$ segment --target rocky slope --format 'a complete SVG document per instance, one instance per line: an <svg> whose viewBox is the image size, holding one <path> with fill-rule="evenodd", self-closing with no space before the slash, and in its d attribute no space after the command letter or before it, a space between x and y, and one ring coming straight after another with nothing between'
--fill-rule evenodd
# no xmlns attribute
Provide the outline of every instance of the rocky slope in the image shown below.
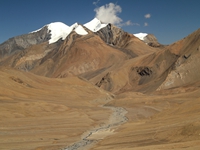
<svg viewBox="0 0 200 150"><path fill-rule="evenodd" d="M146 43L150 46L155 47L162 47L163 45L158 42L156 37L152 34L147 34L149 35L145 36L144 41Z"/></svg>
<svg viewBox="0 0 200 150"><path fill-rule="evenodd" d="M37 32L35 32L18 36L11 38L0 45L0 60L1 60L14 54L16 54L21 51L26 49L33 45L35 45L48 41L50 38L50 33L49 35L47 27L44 27L43 29Z"/></svg>

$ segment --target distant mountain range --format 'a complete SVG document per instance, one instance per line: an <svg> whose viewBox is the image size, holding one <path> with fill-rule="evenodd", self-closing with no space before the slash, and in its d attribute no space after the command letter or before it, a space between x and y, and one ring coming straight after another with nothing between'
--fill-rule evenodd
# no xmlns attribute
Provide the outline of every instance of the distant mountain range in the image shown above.
<svg viewBox="0 0 200 150"><path fill-rule="evenodd" d="M187 37L170 45L163 45L159 43L154 35L145 33L132 34L125 32L121 29L111 24L105 24L96 18L83 25L76 23L70 26L68 26L60 22L51 23L37 30L24 35L11 38L0 45L0 65L15 68L24 71L31 72L38 75L56 78L63 78L71 76L78 76L91 82L97 86L109 91L116 93L120 92L129 91L151 92L157 90L170 88L194 83L199 80L200 71L198 71L199 40L200 30L196 31Z"/></svg>

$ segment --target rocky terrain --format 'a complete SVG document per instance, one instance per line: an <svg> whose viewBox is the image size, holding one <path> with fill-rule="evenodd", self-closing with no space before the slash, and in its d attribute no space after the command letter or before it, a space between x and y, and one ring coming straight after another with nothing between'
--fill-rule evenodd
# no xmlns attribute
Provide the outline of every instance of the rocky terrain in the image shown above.
<svg viewBox="0 0 200 150"><path fill-rule="evenodd" d="M11 38L0 45L0 149L5 150L11 149L20 150L60 150L103 150L107 149L112 150L130 150L135 148L139 150L154 149L200 149L200 120L199 116L200 94L200 63L199 59L200 53L200 28L186 37L169 45L161 45L153 34L149 34L141 39L111 24L102 24L99 20L95 19L85 25L75 24L71 26L63 26L67 30L65 35L59 36L54 42L50 41L53 37L54 33L53 28L49 29L52 24L30 33L23 35Z"/></svg>

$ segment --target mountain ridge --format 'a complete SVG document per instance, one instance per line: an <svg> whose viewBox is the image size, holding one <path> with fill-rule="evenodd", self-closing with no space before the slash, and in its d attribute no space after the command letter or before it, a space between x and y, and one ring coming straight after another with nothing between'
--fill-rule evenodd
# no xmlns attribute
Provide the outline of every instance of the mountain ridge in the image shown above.
<svg viewBox="0 0 200 150"><path fill-rule="evenodd" d="M41 28L31 32L11 38L4 42L0 44L2 50L4 47L8 47L7 49L9 49L9 48L8 44L7 46L3 46L1 45L6 45L7 42L13 41L13 43L16 42L16 43L19 47L26 48L29 46L50 40L50 44L55 42L62 38L63 40L74 30L81 33L76 33L82 35L83 33L83 35L87 34L82 27L86 27L88 29L93 32L96 32L110 24L107 24L101 23L101 21L96 18L94 18L94 19L83 25L77 24L79 23L74 23L73 25L69 26L61 22L55 22L45 25ZM24 42L20 43L19 41L23 41L25 39L23 38L29 39L27 42L23 43ZM51 39L52 34L59 37L53 37L53 39ZM56 33L51 33L50 34L51 30L58 30L56 31L52 31ZM35 41L34 41L30 39L35 39ZM78 29L78 30L76 29L77 27ZM44 33L45 35L43 35ZM40 33L41 32L43 33ZM45 33L46 31L46 34Z"/></svg>

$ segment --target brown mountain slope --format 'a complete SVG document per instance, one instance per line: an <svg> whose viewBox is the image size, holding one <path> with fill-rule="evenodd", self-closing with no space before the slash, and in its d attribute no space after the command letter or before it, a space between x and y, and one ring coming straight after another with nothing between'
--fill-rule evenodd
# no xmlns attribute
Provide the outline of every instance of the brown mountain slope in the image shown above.
<svg viewBox="0 0 200 150"><path fill-rule="evenodd" d="M171 53L167 50L162 50L164 51L159 51L155 53L149 54L126 61L124 64L115 70L113 70L109 73L110 74L105 76L98 82L95 84L98 86L111 91L115 93L119 93L127 91L135 91L146 92L150 92L156 89L164 80L167 76L176 60L177 60L177 56ZM104 80L108 80L110 82L104 82ZM106 89L106 87L111 87L110 89Z"/></svg>
<svg viewBox="0 0 200 150"><path fill-rule="evenodd" d="M165 89L193 84L200 80L199 75L200 77L199 66L199 48L200 42L199 38L200 34L200 30L195 31L195 32L184 39L174 44L159 50L159 51L137 57L124 62L121 66L116 69L110 70L103 76L99 77L99 79L91 80L98 86L104 89L111 91L115 93L119 93L129 91L136 91L146 93L152 92L158 89L158 90Z"/></svg>
<svg viewBox="0 0 200 150"><path fill-rule="evenodd" d="M3 61L0 62L0 65L5 67L6 66L18 69L24 71L29 71L36 67L37 67L38 64L36 64L50 52L50 51L57 50L61 43L61 41L57 41L59 42L49 45L48 42L44 42L40 44L33 45L23 50L15 52L15 54L13 54L9 57L5 57Z"/></svg>
<svg viewBox="0 0 200 150"><path fill-rule="evenodd" d="M179 55L179 57L174 66L172 70L165 81L159 88L158 90L163 89L167 89L177 87L185 86L189 85L194 84L199 81L200 81L200 68L199 70L200 62L199 58L200 56L200 29L198 29L198 30L191 34L185 38L169 46L170 51L176 54L177 55Z"/></svg>
<svg viewBox="0 0 200 150"><path fill-rule="evenodd" d="M197 50L197 48L199 48L200 33L200 29L199 29L195 31L186 37L168 46L171 52L175 53L177 55L184 55L191 52L192 51Z"/></svg>
<svg viewBox="0 0 200 150"><path fill-rule="evenodd" d="M40 66L32 70L32 72L37 73L35 74L43 75L44 70L46 70L46 72L52 72L50 77L65 77L71 75L79 75L85 73L107 68L113 65L117 62L119 62L123 61L127 59L127 56L122 52L106 44L97 36L93 34L90 35L77 37L78 36L76 33L72 33L68 39L63 42L63 43L58 50L55 50L51 52L45 57L40 61L42 62ZM50 70L43 69L48 66L48 62L50 62L48 69ZM74 40L73 36L77 38Z"/></svg>

